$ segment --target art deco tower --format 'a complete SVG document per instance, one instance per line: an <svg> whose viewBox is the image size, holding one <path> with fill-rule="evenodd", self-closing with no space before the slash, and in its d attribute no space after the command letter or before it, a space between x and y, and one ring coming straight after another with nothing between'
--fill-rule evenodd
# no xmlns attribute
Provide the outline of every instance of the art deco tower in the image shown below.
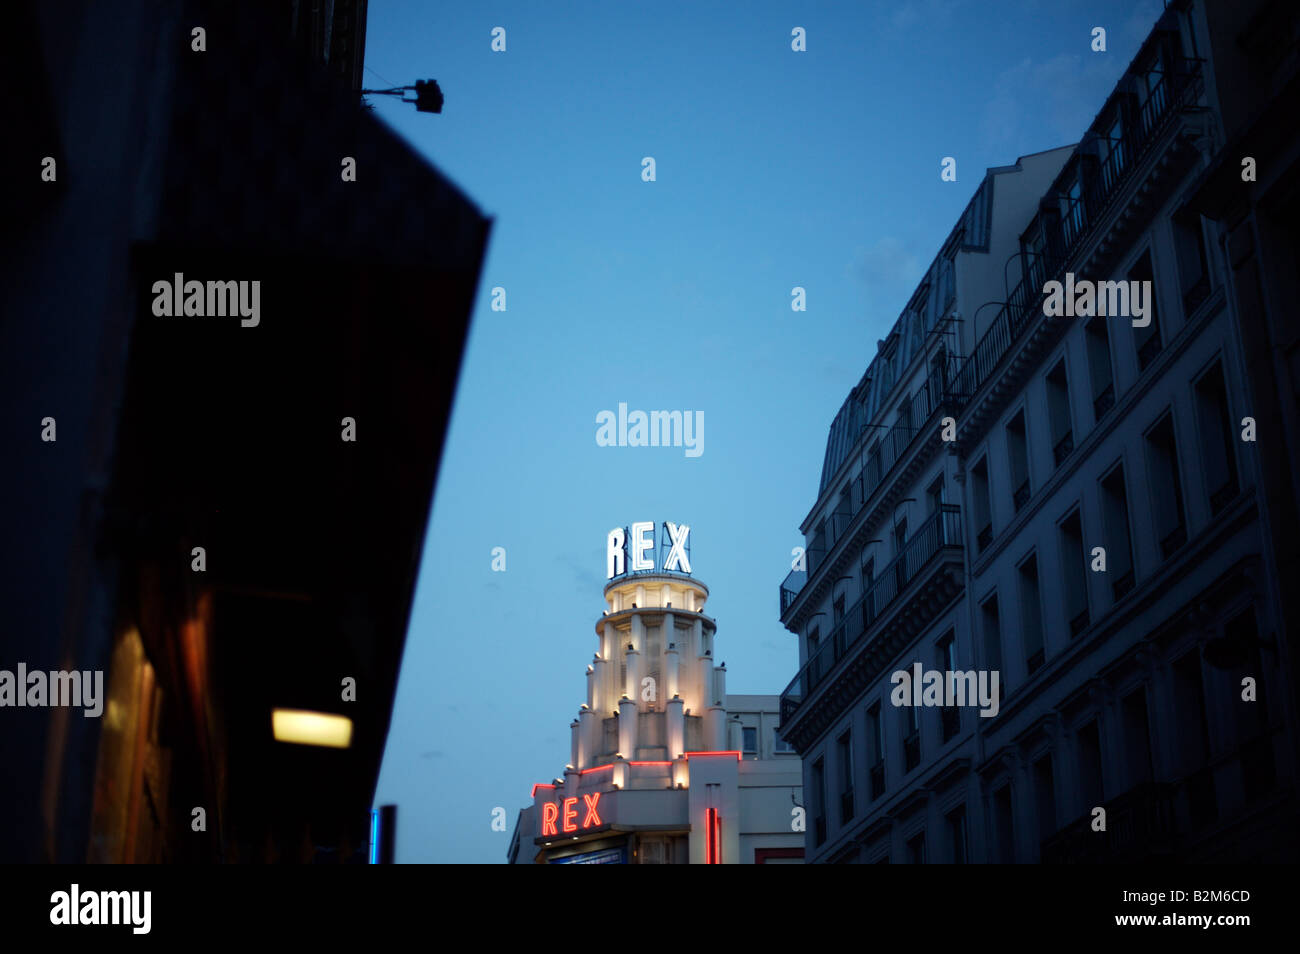
<svg viewBox="0 0 1300 954"><path fill-rule="evenodd" d="M743 758L745 730L739 715L728 717L725 664L715 664L716 621L703 612L710 590L688 573L651 568L616 576L604 587L605 610L596 623L597 649L586 671L586 698L571 726L571 753L562 778L533 787L533 807L524 811L515 839L535 837L539 860L565 860L551 856L561 850L632 863L729 863L752 860L755 848L748 837L750 815L761 807L755 791L772 785L766 809L768 831L791 832L791 792L798 790L798 763L790 754L778 759ZM766 700L774 728L776 699ZM737 697L752 710L757 697ZM801 836L791 833L790 844L797 847ZM756 727L762 712L751 714Z"/></svg>

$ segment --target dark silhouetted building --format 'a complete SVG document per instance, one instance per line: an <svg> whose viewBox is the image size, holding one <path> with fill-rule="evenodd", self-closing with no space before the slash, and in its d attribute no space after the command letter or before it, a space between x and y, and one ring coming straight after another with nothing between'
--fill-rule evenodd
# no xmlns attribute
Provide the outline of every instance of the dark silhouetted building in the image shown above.
<svg viewBox="0 0 1300 954"><path fill-rule="evenodd" d="M0 670L102 671L104 700L98 718L73 707L0 708L4 857L17 861L362 861L431 498L490 223L462 193L359 104L365 3L54 2L22 2L7 14L4 86L29 92L8 119L0 366L5 456L0 588L7 610ZM337 747L276 741L300 712L298 729L338 729Z"/></svg>

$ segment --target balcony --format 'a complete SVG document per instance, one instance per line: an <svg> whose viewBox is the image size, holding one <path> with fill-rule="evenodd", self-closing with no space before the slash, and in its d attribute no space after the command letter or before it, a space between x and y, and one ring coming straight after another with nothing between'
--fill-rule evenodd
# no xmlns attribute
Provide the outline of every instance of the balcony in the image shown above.
<svg viewBox="0 0 1300 954"><path fill-rule="evenodd" d="M920 743L919 730L914 730L904 738L904 772L910 772L920 764Z"/></svg>
<svg viewBox="0 0 1300 954"><path fill-rule="evenodd" d="M1103 863L1131 863L1168 858L1174 851L1177 834L1175 819L1173 786L1165 784L1143 783L1107 803L1107 830L1102 832L1092 831L1092 810L1043 841L1041 863L1062 864Z"/></svg>
<svg viewBox="0 0 1300 954"><path fill-rule="evenodd" d="M916 531L893 561L882 570L859 600L850 608L781 695L781 719L783 728L790 723L806 699L819 690L832 674L842 677L846 675L839 665L847 660L871 656L871 665L854 673L853 681L870 678L897 652L896 642L906 634L918 632L955 594L953 587L961 586L961 573L955 573L951 579L942 573L945 566L960 565L961 542L960 509L954 505L941 505ZM890 626L888 640L884 639L883 626L906 614L907 626ZM894 611L915 603L926 612L901 614ZM939 596L923 589L926 583L934 584ZM958 558L954 561L942 559L945 554ZM799 748L795 736L786 736Z"/></svg>
<svg viewBox="0 0 1300 954"><path fill-rule="evenodd" d="M806 583L808 575L806 571L793 569L780 586L780 612L783 616L796 599L800 591Z"/></svg>
<svg viewBox="0 0 1300 954"><path fill-rule="evenodd" d="M918 389L912 400L906 421L918 422L919 426L901 422L886 430L882 438L872 446L860 472L850 483L848 497L843 497L835 510L810 538L805 553L807 571L795 570L788 574L780 589L780 609L783 618L827 557L844 538L869 502L922 431L934 412L942 406L942 400L931 400L932 389L942 385L949 376L946 372L934 375ZM955 368L958 356L949 356L948 362Z"/></svg>
<svg viewBox="0 0 1300 954"><path fill-rule="evenodd" d="M1194 104L1201 88L1201 60L1181 57L1173 69L1166 73L1125 131L1124 139L1109 141L1108 154L1079 195L1056 195L1061 212L1055 234L1046 249L1028 257L1024 275L969 356L953 376L946 395L956 408L966 406L998 372L1004 359L1041 314L1042 290L1047 280L1060 278L1073 262L1147 157L1164 139L1176 115Z"/></svg>
<svg viewBox="0 0 1300 954"><path fill-rule="evenodd" d="M941 709L941 737L943 742L947 742L960 731L960 709L954 706L946 706Z"/></svg>

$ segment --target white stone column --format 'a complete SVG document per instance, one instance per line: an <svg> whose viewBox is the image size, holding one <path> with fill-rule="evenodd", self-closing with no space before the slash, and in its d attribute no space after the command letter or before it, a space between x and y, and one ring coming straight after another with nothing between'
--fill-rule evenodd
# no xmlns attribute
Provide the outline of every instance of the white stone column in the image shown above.
<svg viewBox="0 0 1300 954"><path fill-rule="evenodd" d="M668 700L666 708L666 739L669 759L674 760L680 757L685 751L685 737L684 708L683 700L679 697L673 697Z"/></svg>
<svg viewBox="0 0 1300 954"><path fill-rule="evenodd" d="M579 715L579 721L581 725L580 738L579 763L575 766L581 770L592 766L598 750L599 740L596 734L599 730L601 724L596 713L590 709L582 709Z"/></svg>
<svg viewBox="0 0 1300 954"><path fill-rule="evenodd" d="M679 681L679 651L675 648L670 648L666 646L664 654L663 677L664 684L660 689L665 699L670 699L681 692Z"/></svg>
<svg viewBox="0 0 1300 954"><path fill-rule="evenodd" d="M627 760L632 760L636 758L638 712L636 702L631 699L622 699L619 704L619 753Z"/></svg>

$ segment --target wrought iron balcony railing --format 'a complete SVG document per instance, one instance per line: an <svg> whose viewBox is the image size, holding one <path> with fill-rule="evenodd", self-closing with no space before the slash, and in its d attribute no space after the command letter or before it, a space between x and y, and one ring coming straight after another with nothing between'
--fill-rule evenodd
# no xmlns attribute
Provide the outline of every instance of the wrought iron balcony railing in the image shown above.
<svg viewBox="0 0 1300 954"><path fill-rule="evenodd" d="M1112 142L1109 154L1078 196L1064 197L1061 221L1056 224L1056 232L1043 251L1029 258L1023 278L949 384L948 399L960 407L985 385L1040 309L1045 281L1061 276L1144 157L1162 137L1171 118L1193 102L1199 88L1202 60L1195 58L1181 58L1176 69L1164 75L1118 143Z"/></svg>
<svg viewBox="0 0 1300 954"><path fill-rule="evenodd" d="M839 662L855 649L857 644L908 584L918 576L929 562L942 550L961 547L960 507L944 504L923 522L891 563L882 570L855 604L849 608L830 634L808 660L783 693L781 699L782 724L796 710L805 698L819 687Z"/></svg>
<svg viewBox="0 0 1300 954"><path fill-rule="evenodd" d="M1167 558L1185 544L1187 540L1186 525L1181 523L1160 540L1160 547L1162 558Z"/></svg>
<svg viewBox="0 0 1300 954"><path fill-rule="evenodd" d="M826 557L841 540L853 522L942 403L930 398L935 388L944 386L948 377L945 372L931 375L913 397L907 418L886 431L880 441L873 445L860 472L850 483L849 492L829 518L812 537L805 552L806 571L793 570L781 585L780 605L783 616ZM954 367L959 357L949 356Z"/></svg>
<svg viewBox="0 0 1300 954"><path fill-rule="evenodd" d="M1174 789L1172 785L1146 782L1107 802L1107 830L1099 832L1093 830L1091 812L1066 826L1045 840L1041 847L1041 862L1046 863L1134 862L1167 857L1175 847L1178 833L1174 809Z"/></svg>
<svg viewBox="0 0 1300 954"><path fill-rule="evenodd" d="M791 572L781 586L780 605L783 616L832 549L932 414L941 404L958 411L988 382L1040 312L1045 282L1060 277L1145 157L1162 139L1174 116L1193 103L1201 86L1202 59L1183 57L1160 80L1118 139L1107 139L1107 154L1078 194L1065 197L1061 216L1045 249L1028 260L1025 273L968 357L949 355L940 373L933 374L915 395L908 424L893 427L872 452L852 488L847 520L839 509L806 548L807 573ZM1114 405L1114 393L1109 387L1096 397L1093 407L1098 418ZM1144 346L1138 358L1144 367L1162 347L1157 333ZM1202 292L1194 287L1192 298Z"/></svg>

